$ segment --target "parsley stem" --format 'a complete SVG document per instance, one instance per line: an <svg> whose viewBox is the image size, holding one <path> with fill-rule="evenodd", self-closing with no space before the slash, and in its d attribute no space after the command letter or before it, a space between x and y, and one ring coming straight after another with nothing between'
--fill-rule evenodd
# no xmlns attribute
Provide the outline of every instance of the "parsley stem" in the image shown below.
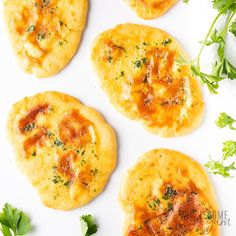
<svg viewBox="0 0 236 236"><path fill-rule="evenodd" d="M236 12L232 12L231 15L230 14L227 20L226 24L221 36L224 38L225 38L227 31L231 22L231 21L235 15L236 13Z"/></svg>
<svg viewBox="0 0 236 236"><path fill-rule="evenodd" d="M221 11L217 16L212 23L210 28L202 44L202 46L196 58L193 63L197 60L197 66L200 71L200 61L201 55L203 51L203 50L205 47L208 39L211 33L214 26L218 20L219 18L222 14Z"/></svg>
<svg viewBox="0 0 236 236"><path fill-rule="evenodd" d="M202 44L202 46L196 58L193 62L192 64L197 61L197 67L200 72L200 61L201 55L203 51L204 47L205 48L207 41L210 36L213 29L213 28L218 20L222 14L224 14L232 3L231 0L229 3L225 5L225 6L218 14L212 23L208 32ZM235 15L235 12L234 13Z"/></svg>

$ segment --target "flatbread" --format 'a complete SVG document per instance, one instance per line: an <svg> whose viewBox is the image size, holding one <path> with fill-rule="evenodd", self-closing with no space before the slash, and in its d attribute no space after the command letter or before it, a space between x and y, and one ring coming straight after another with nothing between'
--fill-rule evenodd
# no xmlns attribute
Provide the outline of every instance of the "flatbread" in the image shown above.
<svg viewBox="0 0 236 236"><path fill-rule="evenodd" d="M144 19L151 19L159 17L166 13L166 11L174 5L177 1L178 0L123 0L127 3L128 3L131 8L135 11L138 16Z"/></svg>
<svg viewBox="0 0 236 236"><path fill-rule="evenodd" d="M13 106L9 116L8 125L9 136L17 155L17 163L23 173L27 176L31 183L37 190L43 203L47 206L56 209L67 210L79 207L88 203L102 192L116 164L116 138L113 129L108 125L97 111L80 103L80 101L68 95L56 92L45 92L31 97L27 97L17 103Z"/></svg>
<svg viewBox="0 0 236 236"><path fill-rule="evenodd" d="M142 156L137 164L131 169L127 173L122 183L120 197L120 201L126 215L124 231L124 236L196 236L200 235L213 236L219 236L219 231L217 217L218 208L213 188L211 183L205 172L200 165L185 155L175 151L163 149L157 149L146 153Z"/></svg>
<svg viewBox="0 0 236 236"><path fill-rule="evenodd" d="M9 33L12 45L18 59L19 64L27 73L31 73L38 77L48 77L56 74L67 65L77 50L86 22L88 4L88 0L75 0L71 1L63 0L26 0L22 1L16 0L4 0L4 7L5 19Z"/></svg>
<svg viewBox="0 0 236 236"><path fill-rule="evenodd" d="M188 56L176 40L167 33L162 30L142 25L128 24L118 25L118 26L103 33L98 36L93 44L91 60L98 75L101 86L117 110L121 112L129 118L140 121L149 131L164 137L169 137L181 135L191 132L201 124L204 109L201 90L198 81L193 77L191 69L188 63Z"/></svg>

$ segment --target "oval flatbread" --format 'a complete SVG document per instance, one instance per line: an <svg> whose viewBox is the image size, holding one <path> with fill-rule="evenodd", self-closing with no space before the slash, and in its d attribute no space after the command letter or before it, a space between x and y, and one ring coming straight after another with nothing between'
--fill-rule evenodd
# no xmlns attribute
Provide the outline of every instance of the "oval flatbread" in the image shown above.
<svg viewBox="0 0 236 236"><path fill-rule="evenodd" d="M161 16L178 1L176 0L124 0L125 2L129 4L129 5L136 13L139 17L146 19L152 19Z"/></svg>
<svg viewBox="0 0 236 236"><path fill-rule="evenodd" d="M118 110L130 118L141 121L149 131L164 137L175 136L188 133L199 126L202 119L203 111L203 104L201 91L198 82L192 75L191 68L187 63L188 57L176 40L168 34L162 30L140 25L128 24L124 24L107 31L98 36L94 43L92 51L92 61L100 79L100 83L110 100Z"/></svg>
<svg viewBox="0 0 236 236"><path fill-rule="evenodd" d="M68 95L56 92L45 92L31 97L27 97L13 106L9 117L8 126L9 136L17 154L17 161L20 168L29 179L32 184L37 190L43 203L48 207L65 210L75 208L83 205L89 202L97 196L104 188L116 164L116 138L113 130L104 120L98 112L91 108L81 104L78 100Z"/></svg>
<svg viewBox="0 0 236 236"><path fill-rule="evenodd" d="M163 149L153 150L144 154L136 166L131 169L125 177L121 188L120 199L122 206L126 214L125 229L124 236L197 236L203 235L212 236L219 236L219 231L216 217L218 209L212 185L205 172L200 165L185 155L179 152Z"/></svg>
<svg viewBox="0 0 236 236"><path fill-rule="evenodd" d="M38 77L47 77L56 74L67 65L77 50L86 21L86 19L88 4L87 0L75 0L71 1L63 0L19 0L4 0L5 12L5 18L13 47L18 59L19 64L26 72L31 73Z"/></svg>

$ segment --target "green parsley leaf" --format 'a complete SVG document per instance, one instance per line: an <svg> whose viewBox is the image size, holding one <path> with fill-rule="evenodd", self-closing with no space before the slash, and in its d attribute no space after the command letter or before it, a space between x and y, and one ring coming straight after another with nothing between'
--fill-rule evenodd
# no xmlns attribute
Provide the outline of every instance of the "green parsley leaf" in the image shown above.
<svg viewBox="0 0 236 236"><path fill-rule="evenodd" d="M202 42L202 46L196 58L192 63L191 67L193 74L201 79L202 84L206 84L210 92L217 95L217 90L219 87L219 82L225 79L229 79L233 80L236 79L236 67L230 63L225 54L227 32L229 31L236 35L236 22L232 22L233 19L236 13L236 0L213 0L213 8L218 10L219 12L213 21L204 40ZM205 73L201 71L201 56L205 47L212 45L216 45L217 51L217 58L214 64L213 64L211 73ZM218 24L220 19L224 17L223 15L226 15L226 21L225 22L222 29L218 30L215 28Z"/></svg>
<svg viewBox="0 0 236 236"><path fill-rule="evenodd" d="M220 82L223 78L219 76L214 75L210 75L202 72L196 67L193 64L191 67L193 74L197 76L201 79L201 83L204 84L206 84L209 90L212 94L217 94L217 90L219 86L219 80Z"/></svg>
<svg viewBox="0 0 236 236"><path fill-rule="evenodd" d="M22 211L16 208L13 208L10 204L6 203L3 209L3 211L4 212L0 213L0 223L1 227L0 228L4 236L11 236L14 234L14 236L26 235L31 229L32 228L29 217Z"/></svg>
<svg viewBox="0 0 236 236"><path fill-rule="evenodd" d="M236 80L236 67L233 66L228 60L224 59L223 61L222 74L226 75L229 79L234 80Z"/></svg>
<svg viewBox="0 0 236 236"><path fill-rule="evenodd" d="M223 161L216 161L212 160L208 162L205 165L205 167L207 167L211 173L215 174L216 175L220 175L224 177L225 178L232 178L231 173L230 175L230 171L235 170L236 170L235 162L231 163L233 164L228 165L228 166L223 163L221 162Z"/></svg>
<svg viewBox="0 0 236 236"><path fill-rule="evenodd" d="M178 65L182 65L191 64L180 54L178 54L177 59L176 57L175 61Z"/></svg>
<svg viewBox="0 0 236 236"><path fill-rule="evenodd" d="M230 129L235 130L236 130L236 128L233 127L233 125L236 121L236 120L235 120L231 117L225 113L224 112L220 113L220 114L217 120L216 119L216 124L219 128L223 128L227 126L229 126Z"/></svg>
<svg viewBox="0 0 236 236"><path fill-rule="evenodd" d="M12 236L12 235L10 230L7 226L3 225L1 226L1 230L4 236Z"/></svg>
<svg viewBox="0 0 236 236"><path fill-rule="evenodd" d="M213 8L216 9L220 12L224 13L230 9L233 9L234 8L235 0L215 0L211 1L213 2Z"/></svg>
<svg viewBox="0 0 236 236"><path fill-rule="evenodd" d="M231 140L224 142L223 145L223 151L222 149L223 155L223 160L227 160L228 158L236 155L236 142L235 142Z"/></svg>
<svg viewBox="0 0 236 236"><path fill-rule="evenodd" d="M84 236L89 236L95 234L97 231L98 227L94 222L94 220L92 216L90 215L84 215L80 217L80 219L82 234Z"/></svg>
<svg viewBox="0 0 236 236"><path fill-rule="evenodd" d="M232 22L229 28L229 30L233 35L234 33L235 38L236 36L236 20L233 22Z"/></svg>
<svg viewBox="0 0 236 236"><path fill-rule="evenodd" d="M222 153L222 158L218 161L211 160L205 164L205 167L207 167L211 173L220 175L226 178L230 178L232 177L230 172L234 170L236 170L235 162L230 163L232 164L226 164L226 162L228 163L229 159L234 156L236 156L236 142L231 140L229 140L223 143ZM223 112L222 112L216 121L216 125L220 128L223 128L229 126L232 130L236 130L233 126L233 125L236 121L231 117L225 113Z"/></svg>

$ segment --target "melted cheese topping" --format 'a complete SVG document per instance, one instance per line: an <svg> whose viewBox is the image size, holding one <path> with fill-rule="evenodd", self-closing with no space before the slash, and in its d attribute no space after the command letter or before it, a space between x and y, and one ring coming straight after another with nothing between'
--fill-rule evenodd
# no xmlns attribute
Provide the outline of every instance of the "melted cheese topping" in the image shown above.
<svg viewBox="0 0 236 236"><path fill-rule="evenodd" d="M36 74L39 77L45 77L56 73L64 67L69 61L75 52L80 40L81 31L82 31L85 23L87 7L87 0L66 1L50 0L28 0L23 1L5 0L5 13L6 19L11 36L14 48L20 60L21 66L28 72ZM57 56L61 58L59 62Z"/></svg>
<svg viewBox="0 0 236 236"><path fill-rule="evenodd" d="M185 235L189 233L196 233L196 235L201 235L205 233L206 227L210 227L213 221L207 221L206 224L204 222L207 215L211 213L211 209L208 209L201 200L200 198L198 189L196 188L194 184L190 183L186 189L180 190L176 190L172 188L170 184L165 184L161 199L151 196L147 203L147 209L135 209L135 215L134 217L136 222L140 222L139 226L133 225L130 226L127 235L132 236L138 235L153 236L157 235L162 236L170 235L174 236Z"/></svg>
<svg viewBox="0 0 236 236"><path fill-rule="evenodd" d="M44 203L48 206L59 209L71 209L83 205L88 202L100 193L104 187L114 167L116 154L115 139L113 131L95 111L80 104L79 101L67 95L51 92L47 92L22 101L15 105L10 116L9 127L11 138L18 154L18 161L24 172L30 179L33 185L37 188Z"/></svg>
<svg viewBox="0 0 236 236"><path fill-rule="evenodd" d="M97 39L94 46L92 54L92 59L98 72L103 87L116 107L121 111L133 119L141 120L149 130L164 136L174 136L191 130L201 119L203 105L201 93L198 84L192 76L189 65L186 62L180 63L180 59L187 60L181 48L173 38L161 30L143 26L127 24L121 25L100 35Z"/></svg>
<svg viewBox="0 0 236 236"><path fill-rule="evenodd" d="M73 110L63 116L58 126L58 131L53 132L50 128L46 128L49 124L38 124L37 119L38 115L47 115L45 112L48 107L52 107L52 104L40 104L33 108L19 121L18 126L21 132L23 130L22 136L25 136L23 145L25 152L25 158L34 158L41 149L46 147L50 148L53 144L52 153L53 155L57 155L57 163L53 166L54 170L60 174L66 179L62 180L64 184L69 183L71 186L73 183L77 184L76 179L80 179L80 175L76 176L77 168L81 173L82 169L87 169L81 162L82 158L87 156L92 147L93 157L97 158L97 146L99 143L99 138L96 134L93 144L89 130L90 126L96 132L94 125L81 115L78 110ZM86 175L91 176L91 170L86 171ZM87 188L88 182L84 185L80 185Z"/></svg>
<svg viewBox="0 0 236 236"><path fill-rule="evenodd" d="M183 154L169 150L160 149L151 151L145 154L137 165L129 171L123 183L120 196L121 203L126 213L125 236L186 236L193 236L202 235L215 236L219 235L218 226L214 217L217 210L217 206L213 190L208 178L201 166Z"/></svg>
<svg viewBox="0 0 236 236"><path fill-rule="evenodd" d="M132 9L136 12L139 17L146 19L150 19L158 17L162 15L171 7L178 1L176 0L123 0L128 3Z"/></svg>

